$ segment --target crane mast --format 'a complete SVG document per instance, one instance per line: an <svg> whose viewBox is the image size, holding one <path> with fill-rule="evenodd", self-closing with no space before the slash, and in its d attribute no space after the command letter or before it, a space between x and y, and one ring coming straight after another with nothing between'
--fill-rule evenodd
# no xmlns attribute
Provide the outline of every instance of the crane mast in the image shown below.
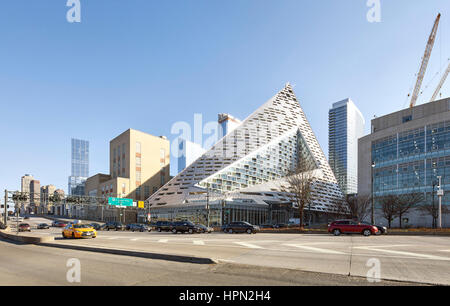
<svg viewBox="0 0 450 306"><path fill-rule="evenodd" d="M432 102L436 100L436 98L440 91L448 76L450 72L450 64L449 64L445 72L442 77L440 82L433 95L430 102Z"/></svg>
<svg viewBox="0 0 450 306"><path fill-rule="evenodd" d="M414 107L417 101L417 100L423 80L428 64L430 57L434 44L436 36L441 15L440 13L439 13L436 19L431 33L428 40L427 44L418 75L417 81L413 92L410 104L410 108Z"/></svg>

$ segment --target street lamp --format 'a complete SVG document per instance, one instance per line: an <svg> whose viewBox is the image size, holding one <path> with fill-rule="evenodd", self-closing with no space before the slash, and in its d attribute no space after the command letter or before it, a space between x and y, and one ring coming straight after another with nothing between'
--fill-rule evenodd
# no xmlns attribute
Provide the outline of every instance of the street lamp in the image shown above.
<svg viewBox="0 0 450 306"><path fill-rule="evenodd" d="M373 171L376 165L374 161L372 161L371 168L371 186L372 200L371 217L371 223L374 224L375 224L375 220L374 211L375 210L374 203L374 186Z"/></svg>
<svg viewBox="0 0 450 306"><path fill-rule="evenodd" d="M435 187L437 184L436 180L433 180L432 183L432 227L433 229L436 228L436 212L435 208L434 193Z"/></svg>
<svg viewBox="0 0 450 306"><path fill-rule="evenodd" d="M438 219L438 228L442 229L442 201L443 191L441 187L441 176L437 176L438 180L439 178L439 183L438 187L437 194L439 198Z"/></svg>

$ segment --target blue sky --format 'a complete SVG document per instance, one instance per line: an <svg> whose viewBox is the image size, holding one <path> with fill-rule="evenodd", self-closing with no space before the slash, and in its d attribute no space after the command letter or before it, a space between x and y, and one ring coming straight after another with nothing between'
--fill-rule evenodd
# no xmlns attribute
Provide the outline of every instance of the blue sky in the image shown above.
<svg viewBox="0 0 450 306"><path fill-rule="evenodd" d="M90 140L90 174L108 173L109 141L129 127L155 135L166 135L170 140L178 136L170 134L172 124L178 121L193 123L195 113L203 114L204 121L216 121L217 113L226 112L243 119L271 97L288 81L295 85L294 89L325 153L328 146L328 111L332 103L348 97L352 98L365 117L367 133L372 118L408 107L407 94L412 88L433 22L438 12L443 13L439 32L418 103L427 102L438 82L440 69L445 70L450 51L450 2L446 0L381 0L381 23L368 23L366 0L219 0L81 0L81 23L68 23L66 19L66 0L2 0L0 6L0 140L0 188L19 189L21 176L29 172L44 185L53 184L66 190L70 166L70 138ZM442 89L443 97L449 96L450 82Z"/></svg>

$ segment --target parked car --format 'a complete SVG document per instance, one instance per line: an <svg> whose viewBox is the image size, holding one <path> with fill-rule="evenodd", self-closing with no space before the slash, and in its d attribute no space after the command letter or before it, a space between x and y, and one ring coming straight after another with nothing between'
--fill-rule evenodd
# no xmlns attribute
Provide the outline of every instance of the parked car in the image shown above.
<svg viewBox="0 0 450 306"><path fill-rule="evenodd" d="M96 230L100 230L102 226L100 224L96 223L91 223L90 225Z"/></svg>
<svg viewBox="0 0 450 306"><path fill-rule="evenodd" d="M95 238L97 237L97 233L95 229L89 224L69 224L63 229L62 234L63 238Z"/></svg>
<svg viewBox="0 0 450 306"><path fill-rule="evenodd" d="M45 223L40 223L42 224L38 224L37 229L49 229L50 227L49 225Z"/></svg>
<svg viewBox="0 0 450 306"><path fill-rule="evenodd" d="M165 221L158 221L157 223L156 221L155 227L156 231L160 232L163 231L171 231L172 223L173 222Z"/></svg>
<svg viewBox="0 0 450 306"><path fill-rule="evenodd" d="M108 231L111 230L117 230L115 231L121 230L125 230L126 228L126 226L120 222L114 221L113 222L109 222L104 225L103 229Z"/></svg>
<svg viewBox="0 0 450 306"><path fill-rule="evenodd" d="M342 233L351 234L355 233L362 234L366 236L374 235L378 233L378 228L370 224L363 224L363 223L351 220L337 220L328 225L328 233L332 233L336 236L338 236Z"/></svg>
<svg viewBox="0 0 450 306"><path fill-rule="evenodd" d="M260 225L260 228L273 228L273 225L269 224L264 224Z"/></svg>
<svg viewBox="0 0 450 306"><path fill-rule="evenodd" d="M31 218L29 216L25 216L24 219L27 220Z"/></svg>
<svg viewBox="0 0 450 306"><path fill-rule="evenodd" d="M378 231L378 234L387 234L387 227L380 225L378 225L374 224L373 226L377 227ZM363 223L361 224L372 225L371 223L364 221L360 223Z"/></svg>
<svg viewBox="0 0 450 306"><path fill-rule="evenodd" d="M210 233L214 231L215 230L211 227L208 227L202 224L195 224L197 234L198 233Z"/></svg>
<svg viewBox="0 0 450 306"><path fill-rule="evenodd" d="M249 234L255 233L259 231L260 231L260 227L258 226L253 225L247 222L241 221L237 222L233 222L229 224L222 226L223 231L231 234L232 233L237 233L241 232L243 233L245 232Z"/></svg>
<svg viewBox="0 0 450 306"><path fill-rule="evenodd" d="M274 225L273 224L273 228L277 228L275 229L280 228L286 228L289 226L286 224L279 223Z"/></svg>
<svg viewBox="0 0 450 306"><path fill-rule="evenodd" d="M18 231L20 232L24 231L28 231L31 232L31 228L29 224L27 223L20 223L18 226Z"/></svg>
<svg viewBox="0 0 450 306"><path fill-rule="evenodd" d="M129 230L133 232L137 231L142 232L150 232L151 230L151 228L144 224L128 224L127 226L127 230Z"/></svg>
<svg viewBox="0 0 450 306"><path fill-rule="evenodd" d="M188 233L192 234L196 232L197 232L197 228L195 224L189 221L176 221L178 222L173 222L170 228L170 231L175 234L179 232L184 233L188 232Z"/></svg>

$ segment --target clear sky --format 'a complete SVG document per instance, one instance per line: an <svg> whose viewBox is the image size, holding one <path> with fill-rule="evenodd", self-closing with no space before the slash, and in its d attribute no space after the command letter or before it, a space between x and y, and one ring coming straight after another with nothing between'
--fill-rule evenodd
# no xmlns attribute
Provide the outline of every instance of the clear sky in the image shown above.
<svg viewBox="0 0 450 306"><path fill-rule="evenodd" d="M414 85L421 58L436 15L441 11L442 17L439 32L418 103L426 102L431 96L450 57L450 2L446 0L381 0L381 23L369 23L366 18L369 8L364 0L125 0L81 0L81 23L69 23L66 19L66 0L1 0L0 5L0 189L20 189L20 176L29 173L41 181L41 185L52 184L67 191L67 178L70 174L70 138L90 140L90 174L108 173L109 141L129 127L155 135L165 135L172 140L171 127L176 121L186 121L193 124L194 113L202 113L204 121L216 121L218 113L225 112L243 119L282 88L286 82L290 81L326 155L328 150L328 111L332 103L350 97L365 116L367 133L371 127L369 119L408 107L407 94ZM450 95L450 79L443 89L443 98Z"/></svg>

